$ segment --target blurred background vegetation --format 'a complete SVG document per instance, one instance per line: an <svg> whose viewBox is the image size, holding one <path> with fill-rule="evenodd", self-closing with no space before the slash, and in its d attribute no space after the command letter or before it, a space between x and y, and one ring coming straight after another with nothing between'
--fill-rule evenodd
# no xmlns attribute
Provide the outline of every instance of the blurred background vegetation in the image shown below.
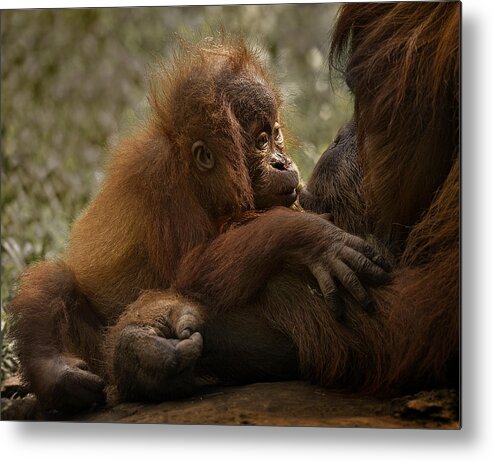
<svg viewBox="0 0 493 461"><path fill-rule="evenodd" d="M168 56L176 42L176 32L185 37L206 36L221 28L233 35L242 34L247 41L265 50L265 58L287 101L286 125L296 142L291 145L290 154L299 165L302 177L306 180L320 154L333 139L339 127L351 116L351 102L343 85L330 86L325 59L330 31L338 4L301 5L231 6L3 11L1 15L1 43L2 49L1 94L2 204L1 228L2 234L1 249L2 271L1 290L2 312L2 379L16 370L17 365L6 336L5 308L15 292L17 276L25 266L41 258L57 256L63 250L71 223L97 190L104 175L104 166L108 153L125 131L144 115L146 108L146 78L150 65L160 56Z"/></svg>

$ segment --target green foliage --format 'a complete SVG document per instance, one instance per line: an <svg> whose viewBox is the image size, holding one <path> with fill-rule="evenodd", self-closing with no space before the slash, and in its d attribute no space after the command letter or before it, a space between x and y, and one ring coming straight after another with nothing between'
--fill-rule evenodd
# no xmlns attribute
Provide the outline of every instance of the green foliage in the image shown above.
<svg viewBox="0 0 493 461"><path fill-rule="evenodd" d="M1 300L4 308L15 292L15 283L22 268L38 259L54 257L63 250L71 223L97 189L103 176L106 151L115 144L118 134L137 122L146 108L146 76L150 65L160 56L168 57L176 41L176 32L185 37L210 35L212 31L223 30L234 35L242 34L246 40L264 49L267 62L287 99L287 127L297 142L291 143L290 153L298 163L303 177L307 178L321 152L329 144L344 121L349 118L351 103L344 89L332 93L324 60L327 53L328 34L338 5L332 4L307 5L236 6L7 11L2 11L2 74L1 136L3 161L2 176L2 269ZM9 344L3 341L2 377L15 369ZM2 337L5 330L5 315L2 315Z"/></svg>

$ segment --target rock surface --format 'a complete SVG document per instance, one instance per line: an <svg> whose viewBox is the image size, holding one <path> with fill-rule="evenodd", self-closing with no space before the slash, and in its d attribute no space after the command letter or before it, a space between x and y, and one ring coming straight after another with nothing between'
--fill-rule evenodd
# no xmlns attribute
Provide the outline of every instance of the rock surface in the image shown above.
<svg viewBox="0 0 493 461"><path fill-rule="evenodd" d="M428 428L457 429L461 427L458 418L458 394L452 390L441 390L424 392L411 396L390 400L375 399L339 393L303 382L281 382L277 383L260 383L243 386L216 388L187 399L156 404L138 403L123 403L113 406L107 406L76 415L70 421L93 422L196 424L245 425L351 427L400 428ZM42 413L31 393L17 398L3 398L8 395L2 386L2 420L67 420L59 415Z"/></svg>

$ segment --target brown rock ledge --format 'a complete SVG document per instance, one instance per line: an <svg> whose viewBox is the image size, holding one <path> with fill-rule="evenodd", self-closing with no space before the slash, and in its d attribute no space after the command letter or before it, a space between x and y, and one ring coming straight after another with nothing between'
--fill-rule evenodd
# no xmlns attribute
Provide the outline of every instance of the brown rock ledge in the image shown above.
<svg viewBox="0 0 493 461"><path fill-rule="evenodd" d="M453 390L443 390L427 391L397 399L376 399L335 392L306 382L279 382L275 383L260 383L242 386L216 388L187 399L156 404L142 403L123 403L113 406L107 406L76 415L70 421L91 422L194 424L297 426L354 427L459 429L457 392ZM2 420L67 420L59 415L46 415L40 411L33 396L29 394L19 398L2 398Z"/></svg>

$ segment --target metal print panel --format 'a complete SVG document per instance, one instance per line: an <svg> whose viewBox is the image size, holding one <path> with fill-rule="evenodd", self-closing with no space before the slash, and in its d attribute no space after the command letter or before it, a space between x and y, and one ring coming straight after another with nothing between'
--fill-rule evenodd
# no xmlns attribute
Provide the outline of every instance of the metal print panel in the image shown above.
<svg viewBox="0 0 493 461"><path fill-rule="evenodd" d="M460 342L459 188L460 164L460 2L387 2L379 3L181 7L8 11L2 12L2 336L2 420L12 420L402 428L459 428Z"/></svg>

